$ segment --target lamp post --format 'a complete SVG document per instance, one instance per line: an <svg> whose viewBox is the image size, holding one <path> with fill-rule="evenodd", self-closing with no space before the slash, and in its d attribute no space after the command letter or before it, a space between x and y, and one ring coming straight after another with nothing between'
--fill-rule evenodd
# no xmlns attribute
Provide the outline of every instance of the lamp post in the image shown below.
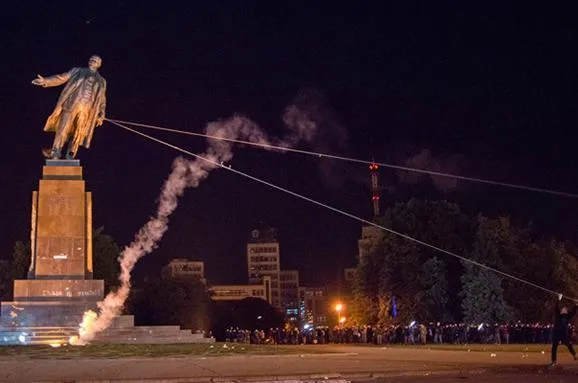
<svg viewBox="0 0 578 383"><path fill-rule="evenodd" d="M338 321L338 322L341 326L344 322L346 320L341 315L342 310L343 312L344 306L342 303L337 303L334 308L337 313Z"/></svg>

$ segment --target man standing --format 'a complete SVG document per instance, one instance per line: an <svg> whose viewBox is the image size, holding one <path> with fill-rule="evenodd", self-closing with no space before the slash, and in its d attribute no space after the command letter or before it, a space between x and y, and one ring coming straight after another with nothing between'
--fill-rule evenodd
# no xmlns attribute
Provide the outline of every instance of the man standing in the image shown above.
<svg viewBox="0 0 578 383"><path fill-rule="evenodd" d="M566 306L560 308L559 303L562 299L562 294L559 294L556 303L555 319L554 323L552 340L553 339L551 355L551 366L555 366L557 363L557 352L558 344L561 343L567 346L575 361L578 360L574 349L571 342L571 335L569 329L570 322L576 311L576 304L570 312Z"/></svg>
<svg viewBox="0 0 578 383"><path fill-rule="evenodd" d="M74 159L80 145L89 148L93 133L95 127L102 125L105 117L106 95L106 81L97 71L103 60L98 56L93 56L89 59L88 68L73 68L65 73L48 77L39 76L33 80L32 84L44 87L53 87L67 83L60 96L53 112L49 117L43 131L56 132L52 148L42 150L45 157L52 159L60 159L62 149L67 142L66 159Z"/></svg>

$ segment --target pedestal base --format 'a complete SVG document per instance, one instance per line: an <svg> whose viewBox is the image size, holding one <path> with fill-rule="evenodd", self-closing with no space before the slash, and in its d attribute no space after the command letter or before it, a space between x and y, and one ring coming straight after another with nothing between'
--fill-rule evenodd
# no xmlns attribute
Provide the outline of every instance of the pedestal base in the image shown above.
<svg viewBox="0 0 578 383"><path fill-rule="evenodd" d="M14 280L14 301L30 301L89 300L102 300L104 296L104 280L66 279L37 279L35 280Z"/></svg>
<svg viewBox="0 0 578 383"><path fill-rule="evenodd" d="M26 302L20 301L2 302L1 305L2 328L6 329L15 328L43 327L77 327L81 323L84 312L88 310L97 310L97 301L92 300L90 301L77 301L73 302L69 301L33 302L31 301Z"/></svg>
<svg viewBox="0 0 578 383"><path fill-rule="evenodd" d="M85 311L90 310L96 310L98 301L103 300L104 290L104 280L14 280L14 301L1 303L1 316L4 327L69 326L78 326Z"/></svg>

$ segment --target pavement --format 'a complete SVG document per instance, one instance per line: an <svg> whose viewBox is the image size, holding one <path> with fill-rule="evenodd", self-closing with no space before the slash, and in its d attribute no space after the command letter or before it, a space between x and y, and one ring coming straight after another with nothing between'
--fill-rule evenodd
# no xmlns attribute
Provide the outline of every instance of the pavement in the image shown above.
<svg viewBox="0 0 578 383"><path fill-rule="evenodd" d="M558 368L548 369L549 359L548 348L545 353L504 352L500 353L436 350L425 347L419 348L325 345L312 345L317 351L324 350L329 354L241 355L206 357L199 356L142 358L82 358L60 359L32 359L18 355L0 360L0 382L116 382L179 383L274 382L284 383L309 382L342 383L385 382L408 383L425 381L438 382L462 382L466 380L473 383L530 382L578 382L578 362L573 361L569 353L560 352Z"/></svg>

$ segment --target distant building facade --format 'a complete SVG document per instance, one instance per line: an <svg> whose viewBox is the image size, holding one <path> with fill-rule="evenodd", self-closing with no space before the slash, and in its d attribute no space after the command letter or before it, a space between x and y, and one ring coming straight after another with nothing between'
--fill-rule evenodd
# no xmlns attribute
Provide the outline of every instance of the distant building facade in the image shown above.
<svg viewBox="0 0 578 383"><path fill-rule="evenodd" d="M162 271L162 275L164 278L177 279L198 278L204 283L206 283L204 272L204 262L200 261L192 261L187 259L179 258L175 258L170 261L167 265L163 267Z"/></svg>
<svg viewBox="0 0 578 383"><path fill-rule="evenodd" d="M299 272L296 270L281 270L279 274L280 294L281 306L284 311L283 313L288 317L298 319L299 315L300 298L299 293Z"/></svg>
<svg viewBox="0 0 578 383"><path fill-rule="evenodd" d="M265 228L251 230L247 245L247 254L248 278L250 284L261 284L264 277L270 277L271 281L271 304L278 309L283 309L281 301L280 286L280 247L278 242L276 229L272 228Z"/></svg>
<svg viewBox="0 0 578 383"><path fill-rule="evenodd" d="M344 279L347 285L351 285L354 283L355 279L356 271L358 269L354 268L345 268L344 271Z"/></svg>
<svg viewBox="0 0 578 383"><path fill-rule="evenodd" d="M329 301L326 290L322 288L306 287L300 287L300 317L302 325L321 326L326 326L331 323L330 316L329 318L330 312Z"/></svg>
<svg viewBox="0 0 578 383"><path fill-rule="evenodd" d="M384 238L384 231L378 227L368 225L362 227L362 233L361 237L358 241L358 261L360 262L373 251L375 250L375 246Z"/></svg>
<svg viewBox="0 0 578 383"><path fill-rule="evenodd" d="M265 275L262 279L262 284L236 285L217 285L211 286L208 290L212 300L219 301L230 301L241 300L247 298L259 298L271 303L271 278Z"/></svg>

